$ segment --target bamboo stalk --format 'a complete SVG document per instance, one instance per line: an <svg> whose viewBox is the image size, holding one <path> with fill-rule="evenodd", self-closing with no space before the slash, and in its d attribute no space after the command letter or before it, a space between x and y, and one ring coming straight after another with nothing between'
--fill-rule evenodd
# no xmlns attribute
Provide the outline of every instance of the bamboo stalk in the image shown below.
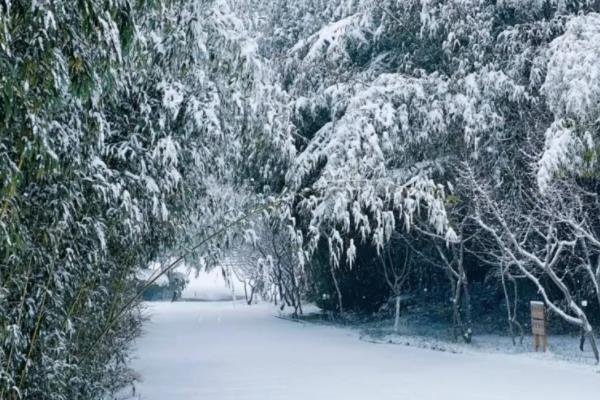
<svg viewBox="0 0 600 400"><path fill-rule="evenodd" d="M49 289L52 282L53 269L50 269L48 278L44 287L44 293L38 316L34 330L32 336L31 341L25 362L24 368L19 382L18 388L19 390L22 388L25 381L28 369L28 363L33 354L34 349L36 344L44 314L46 302L48 294Z"/></svg>
<svg viewBox="0 0 600 400"><path fill-rule="evenodd" d="M31 262L29 265L27 276L23 290L21 300L19 307L19 312L17 321L17 325L20 328L23 312L25 302L27 293L27 289L31 276L32 271L31 270ZM15 348L15 344L13 343L10 349L9 355L7 361L7 366L6 368L8 374L11 367L12 362L12 358ZM5 388L3 387L0 393L0 400L4 399Z"/></svg>
<svg viewBox="0 0 600 400"><path fill-rule="evenodd" d="M4 216L8 209L8 205L14 196L16 190L17 180L17 173L12 179L9 191L3 205L2 209L0 213L0 218ZM25 151L22 152L17 168L20 174L24 162L25 156Z"/></svg>

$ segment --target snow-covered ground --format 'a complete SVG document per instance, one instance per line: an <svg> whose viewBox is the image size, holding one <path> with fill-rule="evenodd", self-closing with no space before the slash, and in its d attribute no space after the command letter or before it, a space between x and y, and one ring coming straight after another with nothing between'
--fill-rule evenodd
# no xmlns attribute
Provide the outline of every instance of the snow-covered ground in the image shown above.
<svg viewBox="0 0 600 400"><path fill-rule="evenodd" d="M135 398L146 400L276 400L355 400L385 399L428 400L543 400L597 397L600 389L600 375L594 367L519 355L480 353L455 354L390 344L375 344L359 340L357 332L329 326L293 322L275 317L275 311L268 305L247 306L239 302L184 302L180 303L150 303L147 308L153 319L146 325L146 334L137 342L137 357L132 366L141 374L143 381L137 385Z"/></svg>

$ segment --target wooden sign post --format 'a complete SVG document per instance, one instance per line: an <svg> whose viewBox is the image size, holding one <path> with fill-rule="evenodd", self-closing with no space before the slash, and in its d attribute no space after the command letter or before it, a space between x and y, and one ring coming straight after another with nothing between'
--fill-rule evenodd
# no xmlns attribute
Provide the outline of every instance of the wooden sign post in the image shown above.
<svg viewBox="0 0 600 400"><path fill-rule="evenodd" d="M530 301L531 309L531 323L534 342L534 348L536 352L537 352L541 344L543 347L543 351L546 352L547 348L547 336L546 331L545 310L545 306L543 302L535 301Z"/></svg>

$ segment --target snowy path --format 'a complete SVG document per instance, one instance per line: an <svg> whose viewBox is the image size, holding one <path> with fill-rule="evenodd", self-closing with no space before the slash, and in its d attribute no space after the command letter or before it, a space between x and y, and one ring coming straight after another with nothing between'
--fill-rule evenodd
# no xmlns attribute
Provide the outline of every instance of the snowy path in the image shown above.
<svg viewBox="0 0 600 400"><path fill-rule="evenodd" d="M150 305L151 320L146 327L147 332L138 342L138 358L132 365L142 375L143 381L139 386L136 397L145 400L338 400L376 400L380 399L431 400L544 400L582 398L596 398L600 392L600 377L595 368L547 361L521 356L478 353L470 354L453 354L394 345L371 344L359 340L355 333L337 328L290 322L273 317L273 309L267 306L247 307L226 303L154 303Z"/></svg>

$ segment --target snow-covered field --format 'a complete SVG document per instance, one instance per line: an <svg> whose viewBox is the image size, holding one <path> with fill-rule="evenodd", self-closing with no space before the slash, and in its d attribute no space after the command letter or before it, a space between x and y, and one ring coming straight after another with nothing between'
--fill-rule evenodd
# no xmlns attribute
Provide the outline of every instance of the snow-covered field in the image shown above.
<svg viewBox="0 0 600 400"><path fill-rule="evenodd" d="M135 398L146 400L242 400L248 399L315 400L344 399L469 400L543 400L597 397L600 389L600 375L595 367L540 359L523 355L509 355L482 353L455 354L390 344L374 344L359 340L356 332L329 326L297 323L275 317L276 311L269 305L246 306L240 303L234 306L231 302L185 302L181 303L149 303L148 310L153 317L146 327L146 334L137 342L137 357L132 366L141 374L143 380L137 387Z"/></svg>

